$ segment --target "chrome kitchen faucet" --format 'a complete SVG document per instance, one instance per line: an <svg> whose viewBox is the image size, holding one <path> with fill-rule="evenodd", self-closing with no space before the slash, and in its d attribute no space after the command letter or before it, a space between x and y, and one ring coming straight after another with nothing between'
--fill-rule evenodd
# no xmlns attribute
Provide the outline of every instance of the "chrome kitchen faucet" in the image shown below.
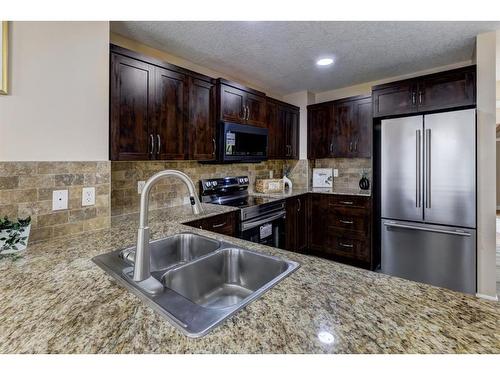
<svg viewBox="0 0 500 375"><path fill-rule="evenodd" d="M176 170L165 170L157 173L147 180L141 193L140 206L140 218L137 241L137 245L135 257L133 280L141 289L151 294L157 294L163 290L163 286L158 280L151 276L150 267L150 251L149 247L150 235L150 229L148 225L149 197L152 187L160 180L165 177L171 176L179 178L186 186L189 192L193 213L197 215L204 211L197 196L193 181L184 173Z"/></svg>

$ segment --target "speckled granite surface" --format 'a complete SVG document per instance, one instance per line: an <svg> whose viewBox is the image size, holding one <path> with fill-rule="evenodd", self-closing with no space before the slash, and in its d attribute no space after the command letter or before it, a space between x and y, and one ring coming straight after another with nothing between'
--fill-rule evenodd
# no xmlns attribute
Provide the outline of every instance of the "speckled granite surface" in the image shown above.
<svg viewBox="0 0 500 375"><path fill-rule="evenodd" d="M259 193L253 192L252 195L255 196L272 197L270 198L285 199L291 197L309 193L316 193L338 195L353 195L371 197L371 191L369 190L354 189L340 188L310 188L308 189L294 189L290 192L284 193Z"/></svg>
<svg viewBox="0 0 500 375"><path fill-rule="evenodd" d="M123 288L118 285L90 260L94 255L134 244L138 215L114 218L111 229L32 245L22 260L0 259L0 353L7 353L500 353L500 304L429 286L391 277L317 258L292 253L187 227L177 222L193 220L189 207L180 207L150 214L153 239L185 230L199 232L210 237L220 238L238 245L300 262L302 267L202 339L189 339ZM323 332L331 334L334 342L322 343L317 336ZM227 207L209 206L207 214L228 211Z"/></svg>

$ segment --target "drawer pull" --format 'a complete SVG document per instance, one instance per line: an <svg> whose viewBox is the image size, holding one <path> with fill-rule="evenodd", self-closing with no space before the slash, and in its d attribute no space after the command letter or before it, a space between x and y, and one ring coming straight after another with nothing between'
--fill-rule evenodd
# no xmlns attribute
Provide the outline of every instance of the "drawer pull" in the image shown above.
<svg viewBox="0 0 500 375"><path fill-rule="evenodd" d="M219 228L224 226L228 223L226 222L224 222L220 224L216 224L212 225L212 228Z"/></svg>
<svg viewBox="0 0 500 375"><path fill-rule="evenodd" d="M339 219L340 222L344 224L353 224L354 222L352 221Z"/></svg>
<svg viewBox="0 0 500 375"><path fill-rule="evenodd" d="M352 248L354 247L353 244L348 244L340 242L339 241L339 246L347 248Z"/></svg>
<svg viewBox="0 0 500 375"><path fill-rule="evenodd" d="M353 202L351 201L340 201L339 203L347 205L353 205Z"/></svg>

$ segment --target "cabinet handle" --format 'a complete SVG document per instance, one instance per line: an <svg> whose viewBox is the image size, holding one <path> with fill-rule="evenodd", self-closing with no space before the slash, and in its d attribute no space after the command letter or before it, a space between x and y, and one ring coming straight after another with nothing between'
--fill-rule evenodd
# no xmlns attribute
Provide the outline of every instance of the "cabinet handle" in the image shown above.
<svg viewBox="0 0 500 375"><path fill-rule="evenodd" d="M154 138L152 134L150 134L150 152L149 152L151 156L153 155L154 151Z"/></svg>
<svg viewBox="0 0 500 375"><path fill-rule="evenodd" d="M339 219L340 222L344 224L353 224L353 221Z"/></svg>
<svg viewBox="0 0 500 375"><path fill-rule="evenodd" d="M217 224L213 224L212 227L213 228L219 228L224 226L228 223L226 222L222 222L224 223Z"/></svg>
<svg viewBox="0 0 500 375"><path fill-rule="evenodd" d="M415 105L416 103L416 93L413 91L411 95L412 100L412 104Z"/></svg>
<svg viewBox="0 0 500 375"><path fill-rule="evenodd" d="M347 205L353 205L353 202L351 201L340 201L339 203Z"/></svg>
<svg viewBox="0 0 500 375"><path fill-rule="evenodd" d="M247 111L247 116L246 120L249 120L249 111L250 113L249 108L250 107L246 106L247 110L246 113Z"/></svg>
<svg viewBox="0 0 500 375"><path fill-rule="evenodd" d="M243 114L241 118L242 120L246 120L246 106L243 106Z"/></svg>
<svg viewBox="0 0 500 375"><path fill-rule="evenodd" d="M333 154L333 143L334 142L330 143L330 154Z"/></svg>
<svg viewBox="0 0 500 375"><path fill-rule="evenodd" d="M157 134L157 145L158 143L157 151L157 155L160 155L161 145L161 138L159 134Z"/></svg>
<svg viewBox="0 0 500 375"><path fill-rule="evenodd" d="M354 150L356 153L357 149L358 141L356 140L354 144Z"/></svg>
<svg viewBox="0 0 500 375"><path fill-rule="evenodd" d="M302 200L298 199L297 200L298 205L297 212L300 212L301 210L301 201Z"/></svg>
<svg viewBox="0 0 500 375"><path fill-rule="evenodd" d="M419 104L422 104L423 98L423 92L421 91L419 91Z"/></svg>
<svg viewBox="0 0 500 375"><path fill-rule="evenodd" d="M350 150L352 153L353 143L354 142L350 142L349 148L349 152Z"/></svg>
<svg viewBox="0 0 500 375"><path fill-rule="evenodd" d="M213 145L213 149L212 156L215 156L216 154L216 142L215 138L212 138Z"/></svg>
<svg viewBox="0 0 500 375"><path fill-rule="evenodd" d="M340 242L339 241L339 246L347 248L353 248L353 244L348 244Z"/></svg>

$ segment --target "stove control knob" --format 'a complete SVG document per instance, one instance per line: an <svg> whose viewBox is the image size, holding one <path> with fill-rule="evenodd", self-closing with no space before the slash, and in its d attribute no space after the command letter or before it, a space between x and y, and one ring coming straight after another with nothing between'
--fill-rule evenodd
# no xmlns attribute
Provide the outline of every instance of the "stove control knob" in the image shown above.
<svg viewBox="0 0 500 375"><path fill-rule="evenodd" d="M213 181L212 184L213 186L217 186L217 181Z"/></svg>
<svg viewBox="0 0 500 375"><path fill-rule="evenodd" d="M244 178L244 182L247 183L249 182L249 179L248 178Z"/></svg>
<svg viewBox="0 0 500 375"><path fill-rule="evenodd" d="M205 185L208 189L209 188L211 184L209 184L211 183L207 181L206 183L205 181Z"/></svg>

